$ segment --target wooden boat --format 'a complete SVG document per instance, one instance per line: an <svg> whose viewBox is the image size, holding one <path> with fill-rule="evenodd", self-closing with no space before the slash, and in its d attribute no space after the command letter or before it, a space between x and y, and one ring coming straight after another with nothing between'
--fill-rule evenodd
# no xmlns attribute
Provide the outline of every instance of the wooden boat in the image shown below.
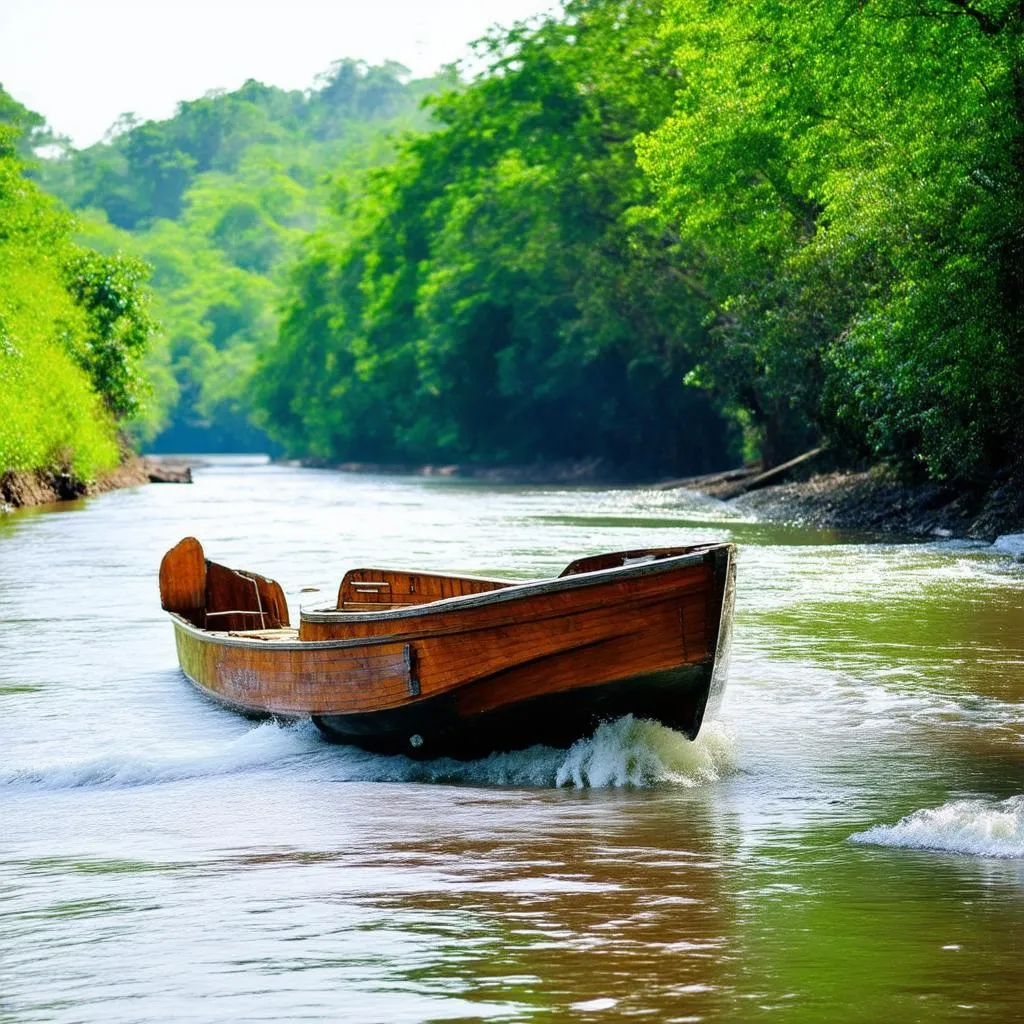
<svg viewBox="0 0 1024 1024"><path fill-rule="evenodd" d="M542 743L563 747L590 732L599 722L629 713L658 721L693 738L721 700L726 678L735 589L734 548L729 544L616 552L577 559L556 578L528 582L360 567L346 572L332 607L301 611L298 629L291 628L282 586L256 573L231 569L206 559L199 541L186 537L164 556L160 569L161 604L172 615L180 668L204 693L247 715L311 719L328 739L377 751L420 757L470 757Z"/></svg>

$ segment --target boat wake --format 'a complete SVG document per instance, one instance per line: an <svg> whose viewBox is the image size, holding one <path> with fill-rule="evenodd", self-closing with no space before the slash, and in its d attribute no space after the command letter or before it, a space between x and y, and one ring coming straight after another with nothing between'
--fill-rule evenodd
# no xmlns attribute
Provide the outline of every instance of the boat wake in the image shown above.
<svg viewBox="0 0 1024 1024"><path fill-rule="evenodd" d="M949 802L937 808L917 810L893 825L879 825L850 836L852 842L902 848L933 850L981 857L1004 858L1024 858L1024 796L1015 796L1002 801L967 799Z"/></svg>
<svg viewBox="0 0 1024 1024"><path fill-rule="evenodd" d="M502 786L593 788L694 787L715 782L736 770L735 740L720 723L709 723L695 741L654 722L627 717L601 724L593 735L564 750L538 746L467 762L450 759L417 762L402 756L375 755L354 748L326 744L309 722L290 726L263 723L217 749L194 749L164 756L111 754L93 759L0 772L0 787L60 790L84 787L112 789L161 784L254 771L286 772L326 782L412 782Z"/></svg>
<svg viewBox="0 0 1024 1024"><path fill-rule="evenodd" d="M56 763L48 765L0 772L0 786L28 787L52 790L83 788L102 788L113 789L164 783L277 767L309 753L314 753L322 747L314 728L280 727L270 722L259 725L217 749L193 747L172 755L147 756L114 752L86 761Z"/></svg>

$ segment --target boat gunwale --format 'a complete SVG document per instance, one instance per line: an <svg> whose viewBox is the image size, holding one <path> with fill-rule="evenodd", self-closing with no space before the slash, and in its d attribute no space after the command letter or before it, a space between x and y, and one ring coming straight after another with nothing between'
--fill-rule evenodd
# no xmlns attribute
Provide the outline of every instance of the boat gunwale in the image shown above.
<svg viewBox="0 0 1024 1024"><path fill-rule="evenodd" d="M732 547L731 542L718 542L690 553L646 562L595 570L590 572L511 584L505 588L479 594L461 595L423 604L376 612L346 612L338 610L300 610L300 621L322 623L371 622L402 620L504 603L538 595L583 589L617 577L634 578L658 575L704 561L715 552ZM198 627L176 612L168 612L176 628L205 642L228 647L281 651L340 649L393 644L409 642L401 632L374 637L322 640L295 640L281 641L233 636Z"/></svg>
<svg viewBox="0 0 1024 1024"><path fill-rule="evenodd" d="M416 617L425 614L436 614L518 599L528 590L532 594L544 594L582 588L597 582L596 578L620 574L638 577L657 574L692 563L697 564L705 560L710 551L729 546L731 542L719 542L705 546L698 546L698 550L681 555L595 570L584 573L518 582L485 580L489 582L509 582L508 587L476 594L459 595L430 602L377 611L346 611L336 608L300 609L300 621L328 624L348 622L374 622ZM385 571L405 572L416 576L416 570L389 570L382 567L373 567Z"/></svg>

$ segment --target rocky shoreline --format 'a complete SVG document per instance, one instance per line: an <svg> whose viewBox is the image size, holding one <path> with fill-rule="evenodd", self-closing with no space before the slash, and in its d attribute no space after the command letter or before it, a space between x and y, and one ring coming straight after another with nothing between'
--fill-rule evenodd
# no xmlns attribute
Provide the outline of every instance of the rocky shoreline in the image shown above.
<svg viewBox="0 0 1024 1024"><path fill-rule="evenodd" d="M864 471L837 471L816 474L802 480L777 484L731 497L726 503L738 511L768 521L824 528L865 530L916 537L980 539L991 542L1001 536L1024 533L1024 485L1010 477L985 490L967 491L936 483L907 485L882 467ZM718 497L713 486L691 488Z"/></svg>
<svg viewBox="0 0 1024 1024"><path fill-rule="evenodd" d="M93 481L84 481L68 470L48 470L6 471L0 474L0 513L13 511L17 509L51 504L93 496L117 489L151 483L192 483L190 466L180 460L167 460L128 454L114 470Z"/></svg>

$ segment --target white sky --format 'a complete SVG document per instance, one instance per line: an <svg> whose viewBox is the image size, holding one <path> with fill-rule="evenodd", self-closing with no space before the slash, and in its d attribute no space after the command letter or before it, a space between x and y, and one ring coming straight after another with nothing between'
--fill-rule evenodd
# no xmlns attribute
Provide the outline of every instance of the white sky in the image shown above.
<svg viewBox="0 0 1024 1024"><path fill-rule="evenodd" d="M96 142L121 113L131 111L145 119L170 117L178 100L195 98L214 88L234 89L250 78L288 88L305 88L336 59L351 57L377 63L389 58L406 65L419 77L467 54L467 44L495 23L505 25L556 6L552 0L334 0L37 0L0 0L0 83L20 102L44 115L57 131L70 136L78 147Z"/></svg>

